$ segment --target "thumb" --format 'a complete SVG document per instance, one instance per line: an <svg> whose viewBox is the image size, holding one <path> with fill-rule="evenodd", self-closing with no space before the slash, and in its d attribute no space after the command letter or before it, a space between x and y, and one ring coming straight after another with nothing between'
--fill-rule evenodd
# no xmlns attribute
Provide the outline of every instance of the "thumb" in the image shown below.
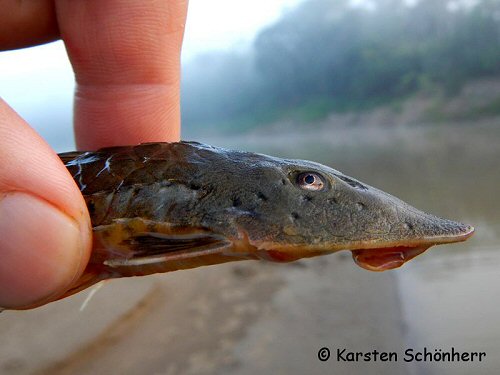
<svg viewBox="0 0 500 375"><path fill-rule="evenodd" d="M4 101L0 99L0 295L0 306L4 308L26 308L40 305L55 299L67 290L81 274L86 265L90 253L91 241L90 221L84 200L71 176L55 153Z"/></svg>

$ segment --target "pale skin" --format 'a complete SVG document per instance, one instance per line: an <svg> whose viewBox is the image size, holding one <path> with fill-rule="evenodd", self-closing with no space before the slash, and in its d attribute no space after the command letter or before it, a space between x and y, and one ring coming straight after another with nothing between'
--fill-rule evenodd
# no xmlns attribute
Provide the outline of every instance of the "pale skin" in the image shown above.
<svg viewBox="0 0 500 375"><path fill-rule="evenodd" d="M178 141L180 134L180 53L188 4L188 0L162 0L145 2L141 0L43 0L22 2L15 0L0 0L0 50L6 50L27 47L59 39L64 41L76 78L74 122L77 148L89 150L110 146L155 141ZM79 190L55 152L7 103L0 98L0 258L0 308L22 308L56 299L66 291L84 270L91 250L91 233L88 212Z"/></svg>

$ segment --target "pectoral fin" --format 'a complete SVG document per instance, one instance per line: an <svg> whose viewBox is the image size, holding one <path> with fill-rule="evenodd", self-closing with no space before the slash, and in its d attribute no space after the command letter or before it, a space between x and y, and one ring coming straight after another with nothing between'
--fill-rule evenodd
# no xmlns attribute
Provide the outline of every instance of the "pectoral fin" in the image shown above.
<svg viewBox="0 0 500 375"><path fill-rule="evenodd" d="M95 227L93 231L94 240L92 253L88 265L83 274L73 287L60 298L64 298L103 280L128 276L140 276L157 273L186 269L244 259L244 256L240 257L231 255L232 242L222 235L216 234L203 228L181 227L162 222L157 222L138 218L115 219L109 224Z"/></svg>
<svg viewBox="0 0 500 375"><path fill-rule="evenodd" d="M136 266L189 259L208 255L219 254L231 244L225 237L206 233L195 232L186 234L179 234L151 232L144 232L126 239L121 243L126 244L132 252L129 258L117 258L104 261L104 264L111 267L128 266Z"/></svg>
<svg viewBox="0 0 500 375"><path fill-rule="evenodd" d="M231 242L225 237L202 228L184 227L174 226L168 223L151 221L140 218L131 219L117 219L110 224L94 228L94 251L92 255L91 263L97 266L106 266L111 271L115 270L120 274L113 277L136 275L142 275L150 273L165 272L180 269L196 267L207 264L213 264L218 256L218 262L223 262L220 257L228 257L224 254L231 246Z"/></svg>

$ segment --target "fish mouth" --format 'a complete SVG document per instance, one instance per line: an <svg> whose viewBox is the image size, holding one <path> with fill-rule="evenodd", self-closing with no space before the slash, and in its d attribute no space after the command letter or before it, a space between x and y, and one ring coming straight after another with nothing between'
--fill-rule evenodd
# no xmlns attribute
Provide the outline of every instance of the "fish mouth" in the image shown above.
<svg viewBox="0 0 500 375"><path fill-rule="evenodd" d="M372 271L379 272L397 268L403 265L403 264L426 251L431 246L409 247L402 246L382 248L368 249L352 250L352 256L355 263L362 268Z"/></svg>
<svg viewBox="0 0 500 375"><path fill-rule="evenodd" d="M424 252L435 245L465 241L473 235L475 229L471 226L457 223L454 232L438 235L432 235L408 239L385 241L378 240L356 241L340 244L325 243L320 245L278 245L272 242L250 242L246 233L243 241L238 241L244 244L234 247L243 249L242 253L251 258L247 251L248 246L252 246L254 259L261 259L276 262L289 262L304 258L308 258L344 250L351 251L355 263L362 268L372 271L379 272L397 268Z"/></svg>
<svg viewBox="0 0 500 375"><path fill-rule="evenodd" d="M458 242L464 241L473 235L474 231L474 227L468 227L466 231L456 235L424 238L412 243L392 245L384 245L373 247L369 244L364 244L363 248L351 250L353 259L356 264L362 268L372 271L379 272L397 268L400 267L408 261L423 253L432 246L442 244Z"/></svg>

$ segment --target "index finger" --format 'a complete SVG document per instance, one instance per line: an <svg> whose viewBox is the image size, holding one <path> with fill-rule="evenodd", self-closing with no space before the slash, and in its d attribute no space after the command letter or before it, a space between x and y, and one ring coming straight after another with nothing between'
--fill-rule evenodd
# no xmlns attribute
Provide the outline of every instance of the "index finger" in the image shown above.
<svg viewBox="0 0 500 375"><path fill-rule="evenodd" d="M65 43L76 76L75 113L74 123L77 144L80 149L91 149L107 146L154 141L178 141L180 134L180 53L188 4L188 0L163 0L148 2L137 0L88 0L84 1L56 0L56 10L60 33Z"/></svg>

